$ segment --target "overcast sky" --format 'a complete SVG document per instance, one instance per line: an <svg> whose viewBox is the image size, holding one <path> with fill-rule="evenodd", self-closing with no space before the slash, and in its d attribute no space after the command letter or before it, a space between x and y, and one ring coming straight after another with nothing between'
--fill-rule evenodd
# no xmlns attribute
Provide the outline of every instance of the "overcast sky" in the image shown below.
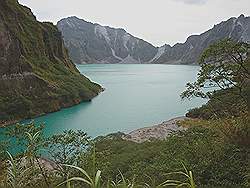
<svg viewBox="0 0 250 188"><path fill-rule="evenodd" d="M157 46L160 46L166 43L172 45L178 42L184 42L190 34L199 34L207 30L216 24L231 17L237 17L241 14L250 15L250 0L19 0L20 3L26 5L31 8L39 21L50 21L56 23L62 18L75 15L85 20L103 25L107 25L113 27L118 27L123 28L128 32L133 35L143 39Z"/></svg>

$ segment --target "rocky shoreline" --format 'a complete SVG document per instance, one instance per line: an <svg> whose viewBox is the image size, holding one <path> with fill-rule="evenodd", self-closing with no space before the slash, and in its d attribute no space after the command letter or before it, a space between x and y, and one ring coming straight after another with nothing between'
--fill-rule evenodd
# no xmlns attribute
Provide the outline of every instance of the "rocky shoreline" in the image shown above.
<svg viewBox="0 0 250 188"><path fill-rule="evenodd" d="M186 128L182 127L177 125L177 122L183 120L187 119L189 118L182 116L184 117L177 117L161 123L156 125L151 126L138 129L130 132L131 133L125 134L121 137L125 140L132 141L137 143L141 143L146 141L150 141L152 139L158 139L162 140L169 136L175 132L186 130Z"/></svg>

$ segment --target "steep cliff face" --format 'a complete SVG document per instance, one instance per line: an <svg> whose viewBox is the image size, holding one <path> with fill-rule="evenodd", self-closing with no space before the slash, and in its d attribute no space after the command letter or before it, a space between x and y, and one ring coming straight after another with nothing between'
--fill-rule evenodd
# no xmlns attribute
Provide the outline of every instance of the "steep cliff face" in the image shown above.
<svg viewBox="0 0 250 188"><path fill-rule="evenodd" d="M57 26L62 32L67 48L69 49L70 55L75 63L143 63L166 64L196 64L202 51L211 44L219 40L227 38L231 38L238 41L239 40L246 42L250 42L250 17L245 17L242 15L237 18L232 18L217 25L216 25L211 29L199 35L190 36L185 43L180 43L176 44L172 47L169 45L165 45L161 47L155 47L149 43L135 37L131 35L122 29L116 29L87 22L76 17L65 18L58 22Z"/></svg>
<svg viewBox="0 0 250 188"><path fill-rule="evenodd" d="M59 29L62 33L64 38L65 43L74 62L79 64L82 63L145 63L149 61L154 57L157 52L157 48L147 42L133 36L128 33L123 29L117 29L97 24L90 23L76 17L71 17L60 20L57 25Z"/></svg>
<svg viewBox="0 0 250 188"><path fill-rule="evenodd" d="M213 43L220 40L227 38L231 38L237 41L242 41L250 43L250 17L245 17L242 15L237 18L230 18L229 20L221 22L220 24L216 25L211 29L199 35L195 35L188 37L185 43L178 43L172 47L168 46L165 48L164 52L159 58L154 60L152 63L163 63L186 64L196 64L203 50Z"/></svg>
<svg viewBox="0 0 250 188"><path fill-rule="evenodd" d="M64 46L61 34L53 24L49 23L41 23L37 21L29 8L22 6L15 0L1 0L0 3L0 125L6 124L18 120L32 117L61 109L61 108L71 106L85 100L89 100L98 94L102 88L98 85L91 82L85 77L81 75L69 58L67 51Z"/></svg>

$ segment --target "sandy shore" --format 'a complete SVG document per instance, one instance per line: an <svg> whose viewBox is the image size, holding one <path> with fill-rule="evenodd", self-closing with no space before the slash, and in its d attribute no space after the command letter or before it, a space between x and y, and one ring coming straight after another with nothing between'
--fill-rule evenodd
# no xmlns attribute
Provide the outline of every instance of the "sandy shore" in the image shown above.
<svg viewBox="0 0 250 188"><path fill-rule="evenodd" d="M131 132L122 137L124 138L123 139L135 142L140 143L147 141L151 139L164 139L168 136L175 132L180 131L186 130L186 128L181 127L177 125L177 122L181 120L188 119L185 117L178 117L167 121L165 121L157 125L155 125L148 127L138 129Z"/></svg>

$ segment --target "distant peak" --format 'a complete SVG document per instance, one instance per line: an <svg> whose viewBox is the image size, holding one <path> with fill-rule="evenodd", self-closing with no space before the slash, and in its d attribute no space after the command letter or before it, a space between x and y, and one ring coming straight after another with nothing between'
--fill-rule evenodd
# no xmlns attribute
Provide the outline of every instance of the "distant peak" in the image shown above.
<svg viewBox="0 0 250 188"><path fill-rule="evenodd" d="M244 14L242 14L238 17L241 18L245 18Z"/></svg>
<svg viewBox="0 0 250 188"><path fill-rule="evenodd" d="M65 19L75 20L79 20L81 19L76 16L70 16Z"/></svg>
<svg viewBox="0 0 250 188"><path fill-rule="evenodd" d="M167 44L165 44L159 47L163 48L161 47L168 48L172 46L168 44Z"/></svg>

